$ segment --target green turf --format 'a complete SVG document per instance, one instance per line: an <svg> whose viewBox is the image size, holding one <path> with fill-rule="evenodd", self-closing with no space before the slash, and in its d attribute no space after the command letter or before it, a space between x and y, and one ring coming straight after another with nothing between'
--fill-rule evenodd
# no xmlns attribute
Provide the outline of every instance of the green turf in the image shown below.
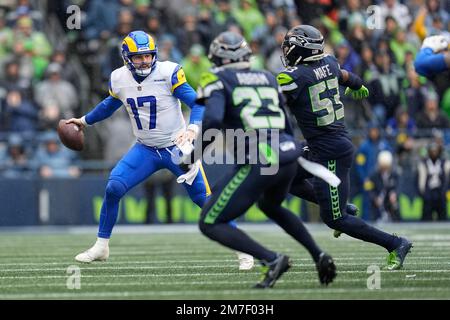
<svg viewBox="0 0 450 320"><path fill-rule="evenodd" d="M329 287L319 286L316 272L308 253L281 231L251 231L250 234L270 248L291 255L295 265L277 283L274 289L266 290L249 289L259 278L258 269L244 272L238 270L236 257L233 253L195 232L160 234L115 234L110 243L111 254L109 261L90 264L78 264L72 259L76 254L90 246L95 238L93 234L54 234L0 233L0 299L450 299L450 225L445 224L440 227L427 225L423 227L387 226L387 230L407 235L414 243L413 251L407 258L404 269L399 271L381 270L381 290L367 290L368 265L385 266L386 253L384 249L343 236L339 239L333 239L331 230L313 228L313 233L320 245L334 257L338 268L338 276ZM68 290L66 283L68 278L67 267L77 264L81 269L81 289Z"/></svg>

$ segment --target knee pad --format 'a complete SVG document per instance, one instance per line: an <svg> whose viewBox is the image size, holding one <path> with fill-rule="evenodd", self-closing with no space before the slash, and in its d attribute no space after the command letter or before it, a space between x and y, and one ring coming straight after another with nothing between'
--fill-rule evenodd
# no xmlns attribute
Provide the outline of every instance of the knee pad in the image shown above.
<svg viewBox="0 0 450 320"><path fill-rule="evenodd" d="M107 197L122 198L128 190L127 189L126 185L122 182L118 180L112 179L110 179L106 187L106 191L105 192Z"/></svg>

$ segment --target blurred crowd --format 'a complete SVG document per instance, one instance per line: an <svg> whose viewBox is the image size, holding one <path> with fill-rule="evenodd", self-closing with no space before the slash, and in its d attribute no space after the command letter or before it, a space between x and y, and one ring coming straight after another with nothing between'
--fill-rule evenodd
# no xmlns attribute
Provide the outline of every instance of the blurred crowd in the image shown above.
<svg viewBox="0 0 450 320"><path fill-rule="evenodd" d="M371 178L379 169L378 158L380 152L387 151L392 155L392 168L402 171L424 172L418 165L421 159L426 162L431 144L437 146L442 163L450 149L450 90L448 73L431 80L421 77L415 72L413 62L424 38L436 34L447 34L450 38L450 1L440 0L207 0L64 0L60 1L2 0L0 6L0 176L10 176L15 172L32 172L45 176L78 176L81 170L75 166L76 156L55 141L57 148L49 147L52 133L59 119L83 115L107 95L107 87L111 71L123 65L120 53L121 40L132 30L141 29L155 37L159 50L157 59L175 61L183 66L189 83L196 89L201 73L211 67L207 54L210 41L223 30L232 30L243 34L253 49L252 67L256 69L266 68L275 74L283 69L280 46L288 29L299 24L312 24L321 30L326 40L326 51L336 56L342 68L362 76L371 94L368 100L360 102L352 101L341 95L346 108L347 124L358 147L355 160L355 174L359 183L357 188L365 191L366 202L374 204L384 202L373 196ZM117 112L112 118L96 128L97 135L90 137L92 146L97 138L99 148L89 149L81 155L83 159L101 158L110 161L117 161L133 141L125 112ZM68 14L65 8L76 4L81 10L81 28L72 30L67 27ZM51 19L58 21L61 32L48 25ZM444 175L442 183L447 189L448 177ZM83 91L83 84L90 83L87 91ZM87 81L80 80L83 74L87 76ZM66 170L60 170L57 166L66 166Z"/></svg>

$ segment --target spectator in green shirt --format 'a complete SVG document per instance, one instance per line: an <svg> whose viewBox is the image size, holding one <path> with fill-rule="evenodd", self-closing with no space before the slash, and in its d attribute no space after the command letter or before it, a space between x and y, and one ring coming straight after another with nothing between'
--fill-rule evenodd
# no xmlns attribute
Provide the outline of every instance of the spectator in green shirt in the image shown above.
<svg viewBox="0 0 450 320"><path fill-rule="evenodd" d="M403 66L405 62L405 57L407 52L411 52L415 57L417 51L415 46L412 44L406 41L406 34L404 30L400 29L399 28L395 34L395 38L390 41L390 47L396 59L397 64L401 66Z"/></svg>
<svg viewBox="0 0 450 320"><path fill-rule="evenodd" d="M258 8L254 0L244 0L240 2L240 6L234 11L234 18L238 21L239 25L243 28L245 37L248 41L252 39L252 34L255 29L259 26L264 25L265 21L264 17Z"/></svg>
<svg viewBox="0 0 450 320"><path fill-rule="evenodd" d="M212 66L209 60L205 55L204 49L200 44L195 44L190 48L189 55L183 60L181 64L185 72L188 83L195 89L197 88L200 78L201 74L207 71Z"/></svg>

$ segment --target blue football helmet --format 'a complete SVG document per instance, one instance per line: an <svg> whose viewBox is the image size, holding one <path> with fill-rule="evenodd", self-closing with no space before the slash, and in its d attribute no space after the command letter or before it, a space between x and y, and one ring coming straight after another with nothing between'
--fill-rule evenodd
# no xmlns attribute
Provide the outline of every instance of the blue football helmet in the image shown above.
<svg viewBox="0 0 450 320"><path fill-rule="evenodd" d="M122 57L125 64L131 72L137 75L142 76L148 76L151 72L156 64L157 58L157 47L153 38L148 34L143 31L133 31L127 35L124 39L122 43ZM149 68L141 68L141 64L137 65L132 62L131 57L135 55L140 55L142 54L151 54L153 58L151 64Z"/></svg>

